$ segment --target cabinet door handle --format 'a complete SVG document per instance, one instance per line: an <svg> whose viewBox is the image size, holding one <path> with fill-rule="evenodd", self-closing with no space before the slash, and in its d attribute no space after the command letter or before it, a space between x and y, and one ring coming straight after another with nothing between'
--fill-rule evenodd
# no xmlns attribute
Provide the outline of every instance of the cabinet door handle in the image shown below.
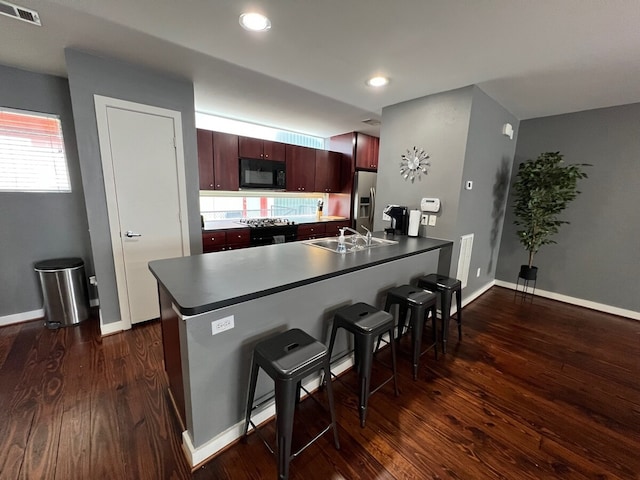
<svg viewBox="0 0 640 480"><path fill-rule="evenodd" d="M126 238L127 237L130 238L137 237L141 237L142 235L143 234L135 233L134 232L130 230L125 233Z"/></svg>

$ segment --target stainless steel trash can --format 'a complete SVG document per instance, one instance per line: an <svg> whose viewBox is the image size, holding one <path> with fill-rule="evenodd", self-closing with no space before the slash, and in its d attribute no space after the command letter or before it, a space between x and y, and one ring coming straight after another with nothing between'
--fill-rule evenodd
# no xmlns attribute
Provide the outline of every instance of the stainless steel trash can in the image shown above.
<svg viewBox="0 0 640 480"><path fill-rule="evenodd" d="M39 276L44 300L45 324L49 329L56 329L61 327L75 325L89 318L89 308L88 291L83 260L79 258L62 258L37 262L34 267Z"/></svg>

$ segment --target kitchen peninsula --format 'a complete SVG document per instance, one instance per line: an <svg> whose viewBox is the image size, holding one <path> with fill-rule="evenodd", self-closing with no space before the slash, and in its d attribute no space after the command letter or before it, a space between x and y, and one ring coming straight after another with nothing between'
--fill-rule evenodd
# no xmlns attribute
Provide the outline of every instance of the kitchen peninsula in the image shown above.
<svg viewBox="0 0 640 480"><path fill-rule="evenodd" d="M335 309L360 301L383 307L386 290L430 272L449 273L453 245L451 241L418 237L388 236L399 243L343 254L339 254L300 242L282 244L149 262L149 268L158 281L165 361L173 401L183 426L183 444L192 466L200 463L240 436L253 346L266 336L295 327L301 328L322 342L328 343L331 322ZM260 376L256 398L270 391L273 385ZM338 350L347 350L346 335L335 345Z"/></svg>

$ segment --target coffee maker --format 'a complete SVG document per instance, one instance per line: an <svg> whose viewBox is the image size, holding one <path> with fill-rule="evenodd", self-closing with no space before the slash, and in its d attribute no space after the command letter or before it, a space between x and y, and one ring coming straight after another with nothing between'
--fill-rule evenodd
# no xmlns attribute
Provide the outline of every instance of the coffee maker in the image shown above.
<svg viewBox="0 0 640 480"><path fill-rule="evenodd" d="M384 210L384 214L388 215L391 219L391 223L390 228L386 228L384 232L394 234L407 235L409 223L409 214L408 207L395 205L387 205Z"/></svg>

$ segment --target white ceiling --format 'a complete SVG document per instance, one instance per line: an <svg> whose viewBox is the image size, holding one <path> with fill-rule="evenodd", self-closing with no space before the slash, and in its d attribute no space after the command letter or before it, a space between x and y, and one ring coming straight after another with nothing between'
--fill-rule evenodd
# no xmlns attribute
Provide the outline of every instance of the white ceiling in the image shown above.
<svg viewBox="0 0 640 480"><path fill-rule="evenodd" d="M382 107L475 83L520 119L640 102L640 0L152 0L11 0L39 12L43 24L41 28L0 15L0 64L66 76L63 48L73 47L147 66L194 80L196 110L322 136L328 136L354 130L376 134L378 130L361 123L366 118L380 118ZM261 34L245 32L238 24L239 14L249 9L261 11L271 19L272 30ZM389 76L392 83L382 91L364 85L367 77L378 72Z"/></svg>

